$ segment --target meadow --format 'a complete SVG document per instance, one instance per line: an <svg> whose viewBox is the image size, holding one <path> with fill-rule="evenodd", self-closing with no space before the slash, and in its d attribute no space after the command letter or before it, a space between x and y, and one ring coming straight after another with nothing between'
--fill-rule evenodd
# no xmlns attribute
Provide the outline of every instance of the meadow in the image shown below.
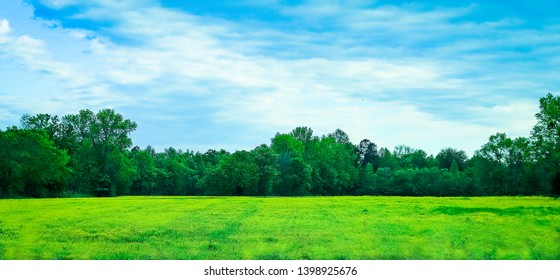
<svg viewBox="0 0 560 280"><path fill-rule="evenodd" d="M118 197L112 198L6 199L0 201L0 259L201 259L206 260L269 259L358 260L385 259L560 259L560 200L546 197L459 197L449 198L427 197L275 197L268 198L249 197Z"/></svg>

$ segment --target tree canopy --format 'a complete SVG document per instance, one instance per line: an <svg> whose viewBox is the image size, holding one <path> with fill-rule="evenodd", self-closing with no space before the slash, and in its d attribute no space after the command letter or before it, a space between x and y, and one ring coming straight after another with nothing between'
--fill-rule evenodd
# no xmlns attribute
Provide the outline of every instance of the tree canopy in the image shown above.
<svg viewBox="0 0 560 280"><path fill-rule="evenodd" d="M302 126L285 133L277 133L268 144L262 144L250 151L209 150L205 152L183 151L170 147L159 153L150 146L143 149L133 145L129 134L137 128L137 124L111 109L104 109L96 113L86 110L60 117L47 114L22 115L20 127L12 127L0 132L0 197L112 196L123 195L237 195L260 196L351 195L473 196L480 195L560 195L560 97L549 94L540 99L540 110L536 115L537 122L528 137L511 138L504 133L495 133L470 159L463 150L450 147L443 148L437 155L428 155L425 151L405 145L399 145L393 148L379 147L372 140L364 139L354 146L347 133L340 129L321 136L315 135L311 128Z"/></svg>

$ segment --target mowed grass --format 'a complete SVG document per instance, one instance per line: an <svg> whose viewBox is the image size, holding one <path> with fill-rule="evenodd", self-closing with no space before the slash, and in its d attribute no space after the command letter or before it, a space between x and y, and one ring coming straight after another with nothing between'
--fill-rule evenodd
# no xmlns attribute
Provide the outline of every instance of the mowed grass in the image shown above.
<svg viewBox="0 0 560 280"><path fill-rule="evenodd" d="M202 259L206 260L229 259L352 259L560 259L560 200L542 197L489 197L467 198L401 197L315 197L293 198L215 197L119 197L115 198L32 199L0 200L0 259Z"/></svg>

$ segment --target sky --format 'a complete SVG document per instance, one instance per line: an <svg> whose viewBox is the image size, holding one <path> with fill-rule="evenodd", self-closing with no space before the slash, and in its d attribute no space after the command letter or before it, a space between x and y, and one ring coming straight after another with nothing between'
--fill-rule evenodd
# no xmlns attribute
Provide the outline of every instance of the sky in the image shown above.
<svg viewBox="0 0 560 280"><path fill-rule="evenodd" d="M134 144L143 148L150 145L160 151L167 147L204 152L209 149L248 150L262 144L268 144L277 132L286 133L299 126L311 127L318 137L340 128L347 133L354 144L366 139L391 150L401 143L434 154L447 147L465 150L470 156L496 132L505 132L511 137L527 137L535 123L539 98L549 93L560 94L560 13L554 0L510 1L440 1L434 0L412 1L226 0L222 1L138 0L123 1L101 0L2 0L0 7L0 128L17 125L22 114L47 113L53 115L75 114L82 109L99 110L108 107L139 124L131 136Z"/></svg>

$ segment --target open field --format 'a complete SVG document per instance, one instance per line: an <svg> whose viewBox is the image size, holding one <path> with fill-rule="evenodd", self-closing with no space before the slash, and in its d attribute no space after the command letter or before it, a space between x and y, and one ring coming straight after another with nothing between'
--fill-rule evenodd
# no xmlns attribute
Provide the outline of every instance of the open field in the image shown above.
<svg viewBox="0 0 560 280"><path fill-rule="evenodd" d="M560 259L560 200L542 197L488 197L466 198L402 197L316 197L294 198L208 197L120 197L114 198L38 199L0 200L0 259L556 259Z"/></svg>

